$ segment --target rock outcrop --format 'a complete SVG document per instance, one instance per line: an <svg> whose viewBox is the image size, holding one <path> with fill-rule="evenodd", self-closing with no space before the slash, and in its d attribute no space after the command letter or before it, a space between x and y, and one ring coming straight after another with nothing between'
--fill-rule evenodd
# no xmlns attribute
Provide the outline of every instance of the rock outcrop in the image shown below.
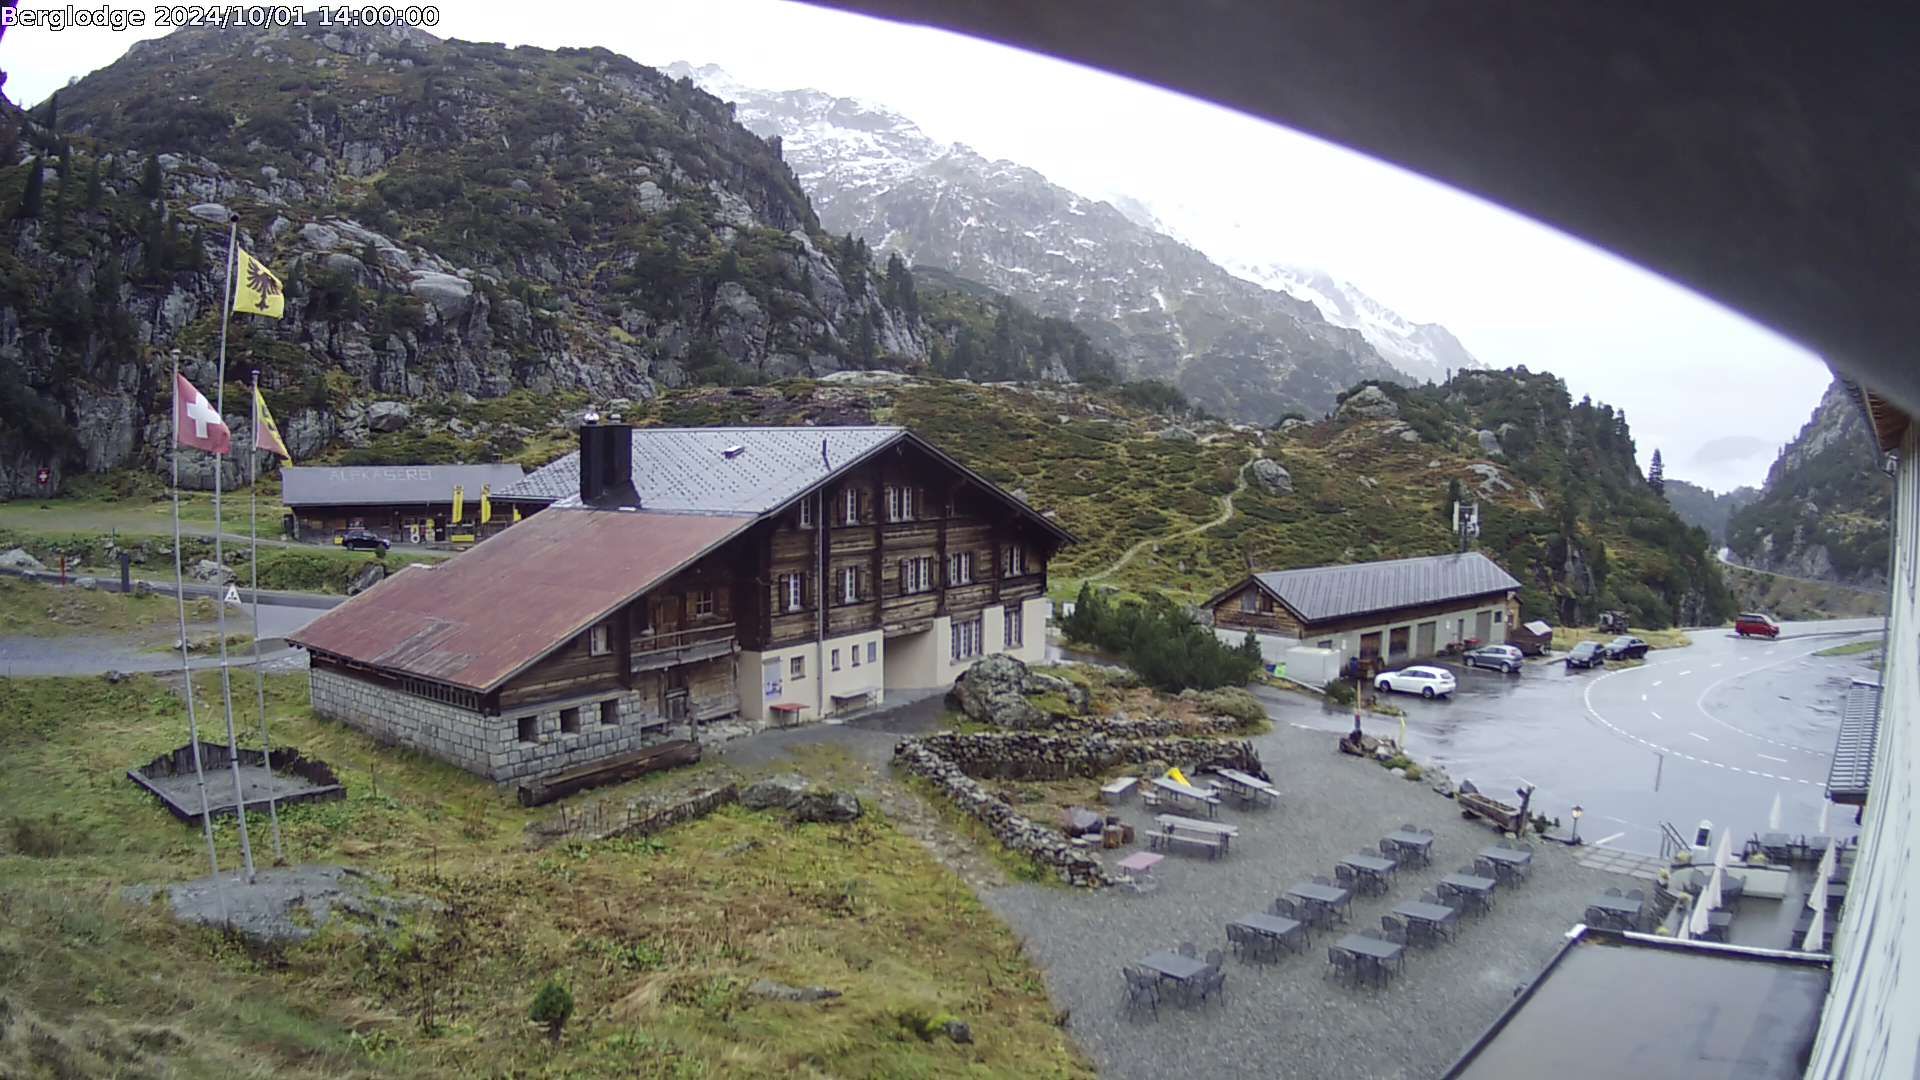
<svg viewBox="0 0 1920 1080"><path fill-rule="evenodd" d="M1378 386L1369 384L1349 395L1336 412L1337 417L1343 419L1394 419L1400 416L1398 405Z"/></svg>
<svg viewBox="0 0 1920 1080"><path fill-rule="evenodd" d="M1056 695L1073 712L1084 710L1089 702L1088 691L1068 680L1031 671L1025 663L1012 656L997 653L976 662L956 680L948 695L948 701L968 717L978 722L1016 730L1050 728L1056 721L1055 715L1037 706L1030 698L1042 695Z"/></svg>
<svg viewBox="0 0 1920 1080"><path fill-rule="evenodd" d="M1274 494L1292 494L1293 484L1290 472L1278 462L1268 458L1263 457L1255 460L1249 467L1251 478L1263 488Z"/></svg>

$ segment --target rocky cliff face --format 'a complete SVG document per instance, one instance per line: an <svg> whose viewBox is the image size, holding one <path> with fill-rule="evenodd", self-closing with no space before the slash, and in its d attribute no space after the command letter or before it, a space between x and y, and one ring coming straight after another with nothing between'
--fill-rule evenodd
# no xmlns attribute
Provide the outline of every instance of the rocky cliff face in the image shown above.
<svg viewBox="0 0 1920 1080"><path fill-rule="evenodd" d="M938 266L1006 292L1048 315L1071 319L1121 362L1127 375L1171 380L1197 403L1222 416L1269 424L1290 410L1321 414L1343 388L1365 378L1404 379L1359 332L1330 322L1312 303L1237 277L1185 244L1109 205L1063 189L1033 170L930 139L906 118L878 107L813 91L768 92L741 86L716 67L670 66L736 104L742 123L779 141L831 231L851 231L880 249L899 251L916 264Z"/></svg>
<svg viewBox="0 0 1920 1080"><path fill-rule="evenodd" d="M1330 323L1357 331L1381 356L1408 378L1423 382L1444 382L1452 372L1484 367L1445 326L1435 323L1418 323L1385 306L1351 283L1340 280L1323 271L1280 264L1261 266L1232 266L1234 272L1249 280L1311 302Z"/></svg>
<svg viewBox="0 0 1920 1080"><path fill-rule="evenodd" d="M1869 588L1883 587L1886 581L1892 490L1859 407L1841 382L1833 381L1807 423L1774 461L1758 498L1729 517L1726 541L1737 561L1766 571Z"/></svg>
<svg viewBox="0 0 1920 1080"><path fill-rule="evenodd" d="M1676 513L1688 523L1704 528L1717 546L1725 543L1727 523L1732 514L1755 500L1760 494L1759 488L1741 487L1728 492L1718 493L1682 480L1669 477L1665 481L1665 497Z"/></svg>
<svg viewBox="0 0 1920 1080"><path fill-rule="evenodd" d="M238 215L238 243L281 275L288 291L285 320L236 315L228 347L228 417L246 415L240 383L256 367L296 455L368 443L367 398L485 400L516 391L644 400L662 385L747 381L926 363L930 333L860 246L829 239L777 148L734 122L729 104L603 49L550 51L440 40L414 30L190 30L135 46L123 60L60 92L57 129L9 110L0 120L0 208L11 220L0 237L0 498L57 490L68 472L161 466L168 437L168 352L179 348L188 377L213 397L229 217Z"/></svg>

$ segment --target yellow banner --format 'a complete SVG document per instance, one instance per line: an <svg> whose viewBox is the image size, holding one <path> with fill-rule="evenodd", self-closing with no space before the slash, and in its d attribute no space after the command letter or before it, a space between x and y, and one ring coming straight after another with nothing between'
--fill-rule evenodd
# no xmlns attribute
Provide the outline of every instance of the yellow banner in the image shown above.
<svg viewBox="0 0 1920 1080"><path fill-rule="evenodd" d="M1192 786L1178 767L1174 767L1169 769L1166 775L1168 779L1170 779L1177 783L1188 786Z"/></svg>
<svg viewBox="0 0 1920 1080"><path fill-rule="evenodd" d="M290 464L291 456L282 438L276 423L269 410L264 398L256 387L254 391L254 400L256 415L254 444L256 449L269 451Z"/></svg>
<svg viewBox="0 0 1920 1080"><path fill-rule="evenodd" d="M451 524L458 524L462 522L464 505L464 494L462 486L454 485L452 496L452 503Z"/></svg>
<svg viewBox="0 0 1920 1080"><path fill-rule="evenodd" d="M489 484L483 484L481 489L480 498L479 523L484 524L490 523L492 515Z"/></svg>
<svg viewBox="0 0 1920 1080"><path fill-rule="evenodd" d="M233 310L238 313L261 315L277 319L283 317L285 301L284 289L279 279L260 262L242 249L236 249L236 273L233 285Z"/></svg>

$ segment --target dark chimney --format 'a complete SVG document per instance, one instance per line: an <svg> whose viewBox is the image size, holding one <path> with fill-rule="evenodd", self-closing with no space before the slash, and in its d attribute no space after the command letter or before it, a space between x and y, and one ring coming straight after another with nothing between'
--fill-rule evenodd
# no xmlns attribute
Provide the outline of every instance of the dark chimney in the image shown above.
<svg viewBox="0 0 1920 1080"><path fill-rule="evenodd" d="M580 496L583 504L592 507L639 507L639 498L632 484L632 429L615 413L603 424L594 412L585 414L580 430Z"/></svg>

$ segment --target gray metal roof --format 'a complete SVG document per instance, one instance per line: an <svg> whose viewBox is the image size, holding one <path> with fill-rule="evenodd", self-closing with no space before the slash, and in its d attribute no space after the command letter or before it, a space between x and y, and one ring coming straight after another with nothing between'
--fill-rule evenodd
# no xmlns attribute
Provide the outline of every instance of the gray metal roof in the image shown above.
<svg viewBox="0 0 1920 1080"><path fill-rule="evenodd" d="M483 485L489 485L497 497L505 488L520 483L526 474L520 465L495 464L485 465L363 466L326 467L314 466L290 466L281 468L282 502L287 505L398 504L450 503L454 485L462 486L466 500L477 501Z"/></svg>
<svg viewBox="0 0 1920 1080"><path fill-rule="evenodd" d="M1482 553L1472 552L1387 561L1316 567L1254 574L1262 586L1308 623L1517 589L1521 584Z"/></svg>
<svg viewBox="0 0 1920 1080"><path fill-rule="evenodd" d="M845 427L635 428L632 433L633 484L648 511L757 515L777 508L846 466L906 435L904 427ZM575 451L532 473L511 489L496 492L501 498L550 499L558 507L579 504L579 453ZM730 458L726 451L739 448Z"/></svg>
<svg viewBox="0 0 1920 1080"><path fill-rule="evenodd" d="M1828 797L1834 802L1852 805L1863 805L1871 782L1878 731L1882 685L1871 680L1853 679L1844 704L1826 786Z"/></svg>

